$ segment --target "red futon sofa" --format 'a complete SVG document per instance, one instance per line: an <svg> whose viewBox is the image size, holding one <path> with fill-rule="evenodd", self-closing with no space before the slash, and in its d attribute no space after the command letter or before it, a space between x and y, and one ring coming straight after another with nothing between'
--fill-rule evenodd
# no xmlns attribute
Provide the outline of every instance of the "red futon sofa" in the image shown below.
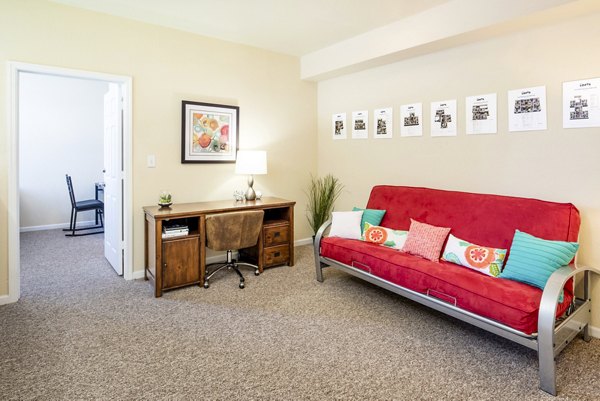
<svg viewBox="0 0 600 401"><path fill-rule="evenodd" d="M556 395L555 365L554 358L577 334L582 333L585 340L589 340L589 328L591 309L588 274L600 271L583 266L567 265L553 273L543 290L517 281L487 276L476 271L445 261L435 262L394 249L359 240L324 236L331 224L330 220L318 230L314 243L317 281L323 282L323 268L331 266L342 270L401 295L538 351L541 390ZM516 229L540 238L571 242L577 242L580 223L579 211L571 204L549 202L532 199L401 186L376 186L372 189L366 208L386 210L381 226L397 230L409 230L411 219L439 227L449 227L454 236L476 244L509 250ZM583 298L574 297L573 276L579 273L585 274Z"/></svg>

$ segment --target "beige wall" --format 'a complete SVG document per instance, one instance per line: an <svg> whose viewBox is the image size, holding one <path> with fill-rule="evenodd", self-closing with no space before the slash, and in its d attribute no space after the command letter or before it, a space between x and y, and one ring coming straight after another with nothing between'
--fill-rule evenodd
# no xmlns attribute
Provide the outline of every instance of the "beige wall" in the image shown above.
<svg viewBox="0 0 600 401"><path fill-rule="evenodd" d="M316 85L299 80L299 59L244 46L197 36L191 34L39 1L1 0L0 10L0 110L6 110L6 61L17 61L131 76L133 80L133 156L134 269L143 270L143 223L142 206L155 204L160 191L164 189L171 191L176 202L185 202L227 198L232 198L233 190L245 188L245 178L234 174L234 164L180 164L181 103L183 99L236 105L240 106L240 148L268 150L269 175L256 177L255 188L266 194L296 200L296 239L302 239L312 235L304 217L305 204L303 191L316 167ZM7 294L7 205L8 157L6 124L0 124L0 294ZM156 169L149 169L145 166L148 153L156 155Z"/></svg>
<svg viewBox="0 0 600 401"><path fill-rule="evenodd" d="M600 128L586 129L562 129L562 82L600 76L600 13L565 22L456 48L321 82L318 86L318 169L320 174L333 173L347 186L337 206L338 210L364 205L374 184L397 184L530 197L561 202L572 202L579 208L582 217L579 262L600 267L600 156ZM548 131L507 133L507 90L546 84L548 115ZM354 140L350 139L333 141L331 137L331 117L332 113L347 112L349 124L352 111L369 109L372 121L374 108L394 106L394 138L387 140L382 139ZM498 135L467 136L465 132L465 96L498 93ZM458 137L430 138L429 117L430 101L458 99ZM422 101L425 122L424 137L400 138L399 105ZM595 284L594 326L600 327L600 287L596 279Z"/></svg>

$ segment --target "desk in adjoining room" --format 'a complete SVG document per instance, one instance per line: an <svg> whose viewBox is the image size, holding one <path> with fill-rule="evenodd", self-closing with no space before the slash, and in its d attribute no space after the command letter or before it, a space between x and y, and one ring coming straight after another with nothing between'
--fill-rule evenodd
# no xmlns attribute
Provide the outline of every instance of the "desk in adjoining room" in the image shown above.
<svg viewBox="0 0 600 401"><path fill-rule="evenodd" d="M294 206L296 202L274 197L266 197L255 201L237 201L231 200L178 204L173 204L169 209L156 206L147 206L143 208L145 215L145 278L154 282L155 296L160 297L163 291L195 284L202 285L205 273L206 243L205 221L206 215L248 210L264 210L263 227L256 246L238 251L243 257L258 266L261 274L264 268L285 264L292 267L294 263ZM163 238L163 225L167 222L187 227L187 233L183 235Z"/></svg>

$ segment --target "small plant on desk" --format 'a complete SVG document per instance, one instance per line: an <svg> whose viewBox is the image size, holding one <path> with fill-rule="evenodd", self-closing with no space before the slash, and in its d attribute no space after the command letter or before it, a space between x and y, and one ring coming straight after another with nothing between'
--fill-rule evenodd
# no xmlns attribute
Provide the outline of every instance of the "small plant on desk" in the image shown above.
<svg viewBox="0 0 600 401"><path fill-rule="evenodd" d="M172 197L170 193L166 191L164 191L160 194L159 199L159 205L162 206L170 206L172 203Z"/></svg>

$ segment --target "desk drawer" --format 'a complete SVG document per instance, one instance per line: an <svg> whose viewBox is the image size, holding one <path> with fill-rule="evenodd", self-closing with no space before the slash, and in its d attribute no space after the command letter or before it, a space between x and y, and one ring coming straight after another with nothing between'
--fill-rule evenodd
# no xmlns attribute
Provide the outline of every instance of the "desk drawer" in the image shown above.
<svg viewBox="0 0 600 401"><path fill-rule="evenodd" d="M267 267L287 263L289 262L289 245L287 244L285 245L275 246L264 249L264 266Z"/></svg>
<svg viewBox="0 0 600 401"><path fill-rule="evenodd" d="M286 225L266 226L264 228L264 246L267 247L274 245L283 244L289 244L289 224L284 224Z"/></svg>

